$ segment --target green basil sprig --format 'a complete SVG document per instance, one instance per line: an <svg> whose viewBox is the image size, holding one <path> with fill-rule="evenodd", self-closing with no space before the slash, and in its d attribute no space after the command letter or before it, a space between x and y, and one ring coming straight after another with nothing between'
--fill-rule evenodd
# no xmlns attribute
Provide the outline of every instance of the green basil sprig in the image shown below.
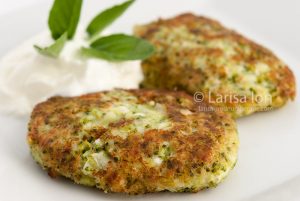
<svg viewBox="0 0 300 201"><path fill-rule="evenodd" d="M125 12L134 2L134 0L130 0L123 3L112 7L101 12L91 21L86 30L90 37L93 37L98 34L111 24Z"/></svg>
<svg viewBox="0 0 300 201"><path fill-rule="evenodd" d="M51 46L42 48L34 44L35 49L44 56L48 56L53 58L57 58L63 49L65 44L68 39L72 39L76 31L80 16L82 4L82 0L55 0L50 12L48 22L49 28L51 32L52 37L55 41Z"/></svg>
<svg viewBox="0 0 300 201"><path fill-rule="evenodd" d="M68 33L68 39L72 39L76 31L80 16L82 4L82 0L55 0L49 15L48 23L53 39L57 39L63 34L66 32Z"/></svg>
<svg viewBox="0 0 300 201"><path fill-rule="evenodd" d="M89 47L83 47L81 52L84 56L98 58L111 61L142 60L153 54L154 48L150 43L140 38L123 34L115 34L108 36L96 38L98 34L111 24L127 10L136 0L129 0L121 4L114 6L99 13L89 24L86 31L92 39L97 38L90 43ZM38 52L46 56L57 58L59 55L68 39L72 39L74 36L76 31L80 16L82 4L82 0L55 0L50 12L48 23L52 36L56 41L51 46L43 48L36 45L34 46Z"/></svg>
<svg viewBox="0 0 300 201"><path fill-rule="evenodd" d="M68 38L67 37L68 35L66 31L64 34L59 37L55 42L55 43L48 47L42 48L36 45L34 45L35 49L37 49L38 52L46 56L52 57L53 58L57 58L64 47L65 44Z"/></svg>
<svg viewBox="0 0 300 201"><path fill-rule="evenodd" d="M92 43L89 48L83 48L82 51L83 55L90 57L94 57L112 61L136 60L144 59L150 56L154 52L154 48L145 40L123 34L116 34L100 38Z"/></svg>

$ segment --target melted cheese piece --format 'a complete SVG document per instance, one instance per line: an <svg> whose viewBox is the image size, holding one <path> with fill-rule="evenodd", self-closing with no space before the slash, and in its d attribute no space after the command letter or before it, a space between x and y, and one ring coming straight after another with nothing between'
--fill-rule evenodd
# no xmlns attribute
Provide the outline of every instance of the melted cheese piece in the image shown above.
<svg viewBox="0 0 300 201"><path fill-rule="evenodd" d="M128 94L121 93L123 94L120 96L118 101L114 101L109 107L100 109L94 107L88 114L84 113L77 114L81 118L80 121L84 130L88 131L96 127L101 126L107 129L111 123L115 123L119 121L124 120L132 121L120 127L111 129L111 135L122 137L123 139L127 138L128 134L131 132L137 132L141 134L148 130L155 129L159 129L164 130L170 128L171 124L167 117L166 110L161 104L157 103L150 102L145 104L140 104L136 103L136 98L128 93ZM109 92L106 96L102 97L102 100L110 101L114 97L118 97L114 92Z"/></svg>

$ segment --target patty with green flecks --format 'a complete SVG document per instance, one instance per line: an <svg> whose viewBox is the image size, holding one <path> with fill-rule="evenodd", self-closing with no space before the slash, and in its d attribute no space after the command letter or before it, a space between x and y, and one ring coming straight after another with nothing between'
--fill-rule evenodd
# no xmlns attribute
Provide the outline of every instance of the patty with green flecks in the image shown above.
<svg viewBox="0 0 300 201"><path fill-rule="evenodd" d="M96 187L106 192L119 192L131 194L137 194L162 191L181 192L196 192L202 189L215 186L223 180L234 166L237 159L238 140L235 122L230 116L220 111L214 111L212 107L204 103L200 104L194 102L192 97L182 92L175 92L148 90L114 90L84 95L77 97L54 97L45 102L38 104L33 110L28 130L28 141L33 158L53 177L62 176L72 179L76 183ZM198 110L205 107L211 110L204 111Z"/></svg>
<svg viewBox="0 0 300 201"><path fill-rule="evenodd" d="M156 53L142 63L142 67L145 79L141 85L144 88L148 88L176 90L182 90L192 94L196 92L202 92L206 100L223 110L226 110L235 117L239 117L251 114L258 111L267 111L272 109L281 107L289 100L293 100L295 96L295 79L293 73L284 62L283 62L270 51L233 31L226 28L218 22L208 18L196 16L192 14L186 13L173 18L164 20L162 19L152 23L135 27L135 34L151 42L156 48Z"/></svg>

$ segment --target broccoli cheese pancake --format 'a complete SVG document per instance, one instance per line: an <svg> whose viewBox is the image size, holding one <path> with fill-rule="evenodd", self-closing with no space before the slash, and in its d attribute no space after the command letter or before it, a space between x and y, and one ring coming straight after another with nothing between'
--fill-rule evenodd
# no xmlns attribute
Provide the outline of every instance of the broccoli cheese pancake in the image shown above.
<svg viewBox="0 0 300 201"><path fill-rule="evenodd" d="M174 92L143 90L114 90L114 91L95 93L72 98L55 97L36 106L32 114L28 134L28 142L34 159L54 177L61 175L71 179L79 184L94 186L107 192L121 192L131 194L136 194L161 191L184 192L196 192L202 189L215 186L223 180L234 166L237 159L238 140L235 122L230 115L217 111L199 112L199 104L194 102L192 97L182 92Z"/></svg>
<svg viewBox="0 0 300 201"><path fill-rule="evenodd" d="M234 117L239 117L247 115L257 111L262 111L280 107L284 105L289 99L294 99L295 95L295 81L294 76L290 69L269 50L224 27L219 23L213 20L203 17L199 17L192 14L184 14L174 18L165 20L161 20L142 26L135 27L135 34L140 37L146 39L156 46L156 54L142 62L143 73L145 78L141 86L143 88L156 88L176 90L183 90L191 94L198 92L203 92L205 99L210 99L210 102L216 106L229 110Z"/></svg>

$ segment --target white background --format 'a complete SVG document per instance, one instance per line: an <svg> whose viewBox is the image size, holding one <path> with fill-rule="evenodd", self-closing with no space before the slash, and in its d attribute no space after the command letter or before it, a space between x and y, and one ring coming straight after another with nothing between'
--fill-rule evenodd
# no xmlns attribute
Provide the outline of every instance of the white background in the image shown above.
<svg viewBox="0 0 300 201"><path fill-rule="evenodd" d="M25 6L27 6L40 1L42 0L0 0L0 6L1 4L0 11L0 15L5 14L16 9L19 9Z"/></svg>

